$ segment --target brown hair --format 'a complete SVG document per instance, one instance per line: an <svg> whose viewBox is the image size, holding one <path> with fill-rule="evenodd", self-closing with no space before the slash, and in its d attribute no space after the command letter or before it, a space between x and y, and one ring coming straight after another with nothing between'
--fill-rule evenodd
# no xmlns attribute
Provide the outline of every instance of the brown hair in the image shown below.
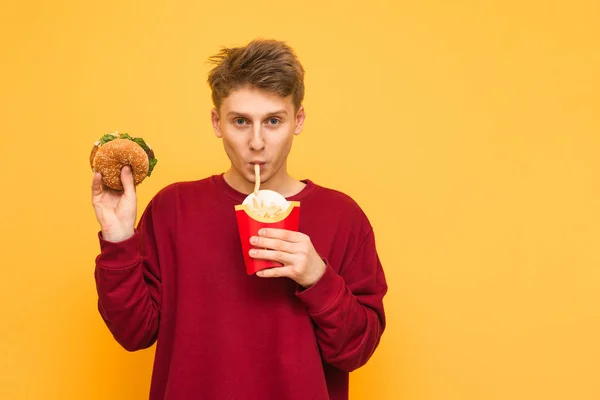
<svg viewBox="0 0 600 400"><path fill-rule="evenodd" d="M212 91L212 101L218 111L223 101L232 90L247 86L265 90L286 97L291 96L297 111L299 109L304 97L304 70L292 48L283 42L274 40L256 39L242 47L224 48L208 59L215 67L208 73L208 82Z"/></svg>

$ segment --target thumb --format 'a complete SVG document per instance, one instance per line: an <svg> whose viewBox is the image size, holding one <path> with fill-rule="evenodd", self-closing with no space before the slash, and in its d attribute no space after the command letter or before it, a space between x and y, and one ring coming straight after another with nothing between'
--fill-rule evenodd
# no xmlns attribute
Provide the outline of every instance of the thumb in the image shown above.
<svg viewBox="0 0 600 400"><path fill-rule="evenodd" d="M135 195L135 189L134 180L131 168L128 164L127 166L123 167L121 171L121 181L123 185L125 195L133 199Z"/></svg>
<svg viewBox="0 0 600 400"><path fill-rule="evenodd" d="M92 186L92 197L95 197L99 196L102 192L102 178L101 174L96 172L93 177Z"/></svg>

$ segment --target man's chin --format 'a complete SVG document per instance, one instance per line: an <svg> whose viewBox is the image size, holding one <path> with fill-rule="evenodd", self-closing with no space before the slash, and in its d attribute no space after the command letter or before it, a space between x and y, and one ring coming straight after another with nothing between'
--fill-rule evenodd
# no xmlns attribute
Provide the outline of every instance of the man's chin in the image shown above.
<svg viewBox="0 0 600 400"><path fill-rule="evenodd" d="M267 174L261 173L260 181L261 185L261 186L266 183L268 183L271 177L269 174ZM248 181L254 185L256 183L256 179L255 175L250 175Z"/></svg>

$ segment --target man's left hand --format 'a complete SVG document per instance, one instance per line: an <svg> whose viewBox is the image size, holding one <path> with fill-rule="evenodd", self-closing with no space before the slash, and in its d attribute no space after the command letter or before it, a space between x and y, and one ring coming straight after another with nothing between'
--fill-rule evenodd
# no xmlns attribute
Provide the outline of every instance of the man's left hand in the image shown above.
<svg viewBox="0 0 600 400"><path fill-rule="evenodd" d="M259 248L250 250L250 256L254 258L275 261L284 265L281 267L276 267L264 270L258 271L257 276L265 278L282 277L287 277L293 280L305 288L312 286L319 280L324 273L326 268L326 264L317 253L309 237L303 233L286 230L269 228L264 228L259 231L259 236L254 236L250 238L250 243Z"/></svg>

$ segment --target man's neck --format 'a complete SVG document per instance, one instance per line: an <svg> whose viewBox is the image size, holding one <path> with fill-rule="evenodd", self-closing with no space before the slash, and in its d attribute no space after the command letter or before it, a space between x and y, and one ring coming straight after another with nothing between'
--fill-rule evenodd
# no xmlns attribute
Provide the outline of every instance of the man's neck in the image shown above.
<svg viewBox="0 0 600 400"><path fill-rule="evenodd" d="M273 177L268 181L260 184L260 189L265 190L271 190L276 192L285 197L290 197L301 191L306 185L302 182L295 179L285 172L285 173ZM254 183L248 181L238 174L233 169L229 169L224 175L225 182L234 189L239 192L246 194L252 193L254 189Z"/></svg>

